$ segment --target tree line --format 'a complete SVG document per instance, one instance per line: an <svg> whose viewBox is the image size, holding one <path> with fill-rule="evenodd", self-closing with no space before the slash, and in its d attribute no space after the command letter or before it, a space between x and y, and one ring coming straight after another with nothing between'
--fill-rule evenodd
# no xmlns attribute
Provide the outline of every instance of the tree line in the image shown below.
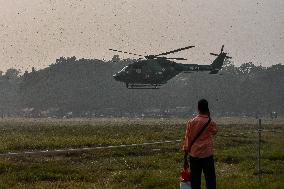
<svg viewBox="0 0 284 189"><path fill-rule="evenodd" d="M237 67L231 62L227 61L223 69L216 75L198 72L189 74L183 73L175 77L158 90L128 90L123 83L118 82L113 79L112 75L133 61L129 59L121 61L117 55L110 61L106 61L95 59L78 59L75 57L61 57L48 67L37 71L34 68L32 72L26 72L22 75L19 75L19 71L15 69L9 69L5 74L1 74L0 79L1 92L0 105L0 109L2 116L55 117L89 117L112 116L190 116L196 112L196 103L200 98L204 98L208 99L212 113L217 116L264 116L268 115L272 112L278 112L279 115L283 115L284 109L283 105L284 97L284 66L279 64L268 67L257 66L250 62Z"/></svg>

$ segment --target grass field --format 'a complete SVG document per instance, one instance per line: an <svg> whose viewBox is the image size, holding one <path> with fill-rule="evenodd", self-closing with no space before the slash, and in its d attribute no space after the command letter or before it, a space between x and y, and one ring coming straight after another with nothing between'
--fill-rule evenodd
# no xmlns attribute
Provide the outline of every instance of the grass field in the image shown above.
<svg viewBox="0 0 284 189"><path fill-rule="evenodd" d="M179 174L181 169L183 156L180 147L181 143L169 143L146 146L140 146L125 148L101 149L86 152L76 153L75 152L57 155L40 155L5 157L0 157L0 188L130 188L179 188ZM158 141L182 139L185 127L185 120L179 119L164 120L160 119L135 120L119 119L81 120L40 120L9 119L0 121L0 153L53 149L75 148L139 143ZM257 166L257 154L258 134L254 132L257 128L255 120L247 120L223 118L219 120L219 131L215 145L216 149L215 154L218 189L264 189L282 189L284 184L284 138L282 132L263 132L261 140L261 152L262 156L261 163L261 182L258 181ZM263 128L276 131L284 131L284 122L280 121L273 122L269 121L263 121Z"/></svg>

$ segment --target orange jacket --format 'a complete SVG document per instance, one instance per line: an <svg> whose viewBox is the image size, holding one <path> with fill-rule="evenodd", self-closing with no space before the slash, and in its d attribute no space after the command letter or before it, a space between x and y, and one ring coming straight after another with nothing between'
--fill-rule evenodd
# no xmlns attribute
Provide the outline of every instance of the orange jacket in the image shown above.
<svg viewBox="0 0 284 189"><path fill-rule="evenodd" d="M191 143L201 130L202 128L208 120L210 118L206 115L202 115L200 114L188 122L186 127L186 131L183 143L183 150L189 152L189 153L192 157L203 158L213 155L213 136L216 135L217 131L218 131L217 126L215 122L211 120L211 121L207 127L195 142L193 145Z"/></svg>

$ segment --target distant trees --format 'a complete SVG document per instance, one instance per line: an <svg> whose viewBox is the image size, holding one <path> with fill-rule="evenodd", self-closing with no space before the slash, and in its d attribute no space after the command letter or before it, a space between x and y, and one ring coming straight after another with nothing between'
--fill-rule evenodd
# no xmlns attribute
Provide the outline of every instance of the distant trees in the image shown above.
<svg viewBox="0 0 284 189"><path fill-rule="evenodd" d="M112 59L112 62L119 62L120 60L119 55L114 55Z"/></svg>
<svg viewBox="0 0 284 189"><path fill-rule="evenodd" d="M70 57L61 57L57 59L56 60L56 64L64 63L68 62L72 62L76 61L77 58L74 56Z"/></svg>
<svg viewBox="0 0 284 189"><path fill-rule="evenodd" d="M244 74L248 74L252 71L255 70L256 66L251 62L247 63L245 63L240 66L239 69L240 73Z"/></svg>
<svg viewBox="0 0 284 189"><path fill-rule="evenodd" d="M236 75L247 75L263 71L267 68L260 66L262 65L257 66L255 65L251 62L241 64L239 67L236 67L230 60L226 60L225 63L224 67L223 67L222 71L226 73L230 73Z"/></svg>
<svg viewBox="0 0 284 189"><path fill-rule="evenodd" d="M0 115L1 117L10 116L17 116L20 111L20 107L21 103L19 100L20 95L19 90L20 78L19 73L20 73L19 69L11 68L6 71L4 75L2 73L4 72L1 72L0 83Z"/></svg>
<svg viewBox="0 0 284 189"><path fill-rule="evenodd" d="M5 112L13 112L18 115L21 115L20 111L26 114L28 110L32 110L33 114L37 116L50 115L63 116L70 115L74 116L111 115L119 116L128 115L140 115L145 114L151 110L155 110L155 114L159 114L190 115L196 111L196 101L201 98L206 98L210 101L212 113L216 115L270 115L270 112L275 111L280 115L284 113L284 108L280 102L284 102L284 66L279 64L268 67L256 66L251 62L245 63L238 67L233 64L233 62L227 61L219 75L212 75L204 73L180 74L158 90L128 90L123 83L118 82L113 79L112 75L126 65L134 60L121 60L118 56L114 56L112 61L107 62L94 59L78 59L75 57L61 57L53 64L47 68L29 73L25 72L23 76L19 76L19 70L13 69L9 69L1 78L0 86L2 90L0 101L1 106L0 111Z"/></svg>
<svg viewBox="0 0 284 189"><path fill-rule="evenodd" d="M7 70L5 74L5 77L8 79L13 79L13 80L17 79L20 72L19 70L12 68L11 68Z"/></svg>

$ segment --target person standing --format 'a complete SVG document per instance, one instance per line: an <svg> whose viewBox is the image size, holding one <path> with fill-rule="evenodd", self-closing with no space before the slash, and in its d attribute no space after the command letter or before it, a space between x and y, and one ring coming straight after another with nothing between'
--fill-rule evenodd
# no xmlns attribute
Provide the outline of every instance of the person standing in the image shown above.
<svg viewBox="0 0 284 189"><path fill-rule="evenodd" d="M214 161L213 156L213 139L214 135L216 135L218 130L215 122L211 120L210 113L208 106L208 101L204 99L198 100L198 110L199 114L194 118L188 121L187 125L184 139L183 144L183 149L185 153L186 160L189 153L189 159L191 174L191 185L192 189L201 189L201 175L203 171L205 177L207 189L216 189L216 178Z"/></svg>

